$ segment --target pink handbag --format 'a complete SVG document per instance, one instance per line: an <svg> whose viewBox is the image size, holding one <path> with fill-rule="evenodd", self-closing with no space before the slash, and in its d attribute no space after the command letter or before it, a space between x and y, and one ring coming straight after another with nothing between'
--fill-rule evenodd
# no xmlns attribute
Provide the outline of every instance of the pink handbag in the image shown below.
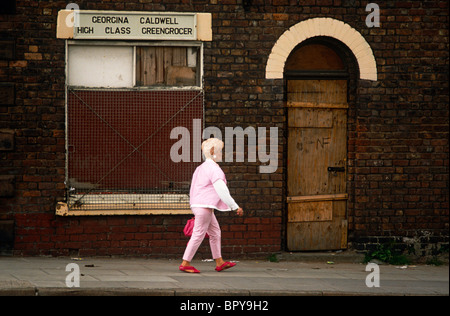
<svg viewBox="0 0 450 316"><path fill-rule="evenodd" d="M190 219L189 219L186 224L183 231L185 236L190 237L192 236L193 229L195 224L195 217L194 217ZM209 238L208 234L206 233L205 237L208 238Z"/></svg>

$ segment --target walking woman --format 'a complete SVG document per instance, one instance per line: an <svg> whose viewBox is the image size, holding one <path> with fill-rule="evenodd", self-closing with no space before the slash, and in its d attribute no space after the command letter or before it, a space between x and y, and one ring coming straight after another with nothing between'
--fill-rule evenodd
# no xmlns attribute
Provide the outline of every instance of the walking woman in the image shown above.
<svg viewBox="0 0 450 316"><path fill-rule="evenodd" d="M200 273L190 263L207 233L209 235L211 252L216 264L215 270L219 272L232 267L237 264L224 261L221 254L221 232L220 227L214 213L214 209L221 211L236 211L239 216L243 216L243 209L239 207L230 195L226 182L225 174L216 162L222 160L222 151L224 144L222 141L216 138L210 138L202 143L202 150L205 160L195 171L192 178L190 193L190 207L195 216L195 222L192 234L183 256L183 261L179 267L181 271L189 273Z"/></svg>

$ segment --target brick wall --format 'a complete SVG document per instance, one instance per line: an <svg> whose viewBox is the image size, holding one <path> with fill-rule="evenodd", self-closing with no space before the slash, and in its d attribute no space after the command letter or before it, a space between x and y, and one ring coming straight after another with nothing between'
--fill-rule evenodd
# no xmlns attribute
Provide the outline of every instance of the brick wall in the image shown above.
<svg viewBox="0 0 450 316"><path fill-rule="evenodd" d="M358 93L359 97L355 128L350 141L354 149L353 172L354 190L353 227L355 246L365 249L368 243L386 241L413 243L415 248L421 248L417 245L443 242L448 244L448 148L448 29L448 15L442 10L449 4L441 1L423 3L411 1L393 3L381 9L383 27L371 29L360 29L374 50L379 72L379 81L375 83L360 82ZM367 239L366 236L380 236L379 239ZM423 236L434 236L434 240Z"/></svg>
<svg viewBox="0 0 450 316"><path fill-rule="evenodd" d="M81 9L100 10L212 12L213 41L205 43L204 65L206 125L222 128L229 126L279 126L279 169L274 174L259 174L257 163L232 163L222 166L230 183L231 193L248 214L242 218L226 214L217 214L222 227L224 256L257 256L284 249L285 219L285 183L286 121L284 80L265 80L265 64L275 42L292 25L312 17L331 17L349 24L363 35L372 48L377 62L378 82L352 80L348 128L349 178L349 240L355 248L363 249L382 238L395 238L399 240L416 240L420 243L448 243L448 49L448 1L396 1L380 3L381 28L368 28L365 24L365 2L353 0L274 0L270 1L254 0L244 7L241 0L204 0L192 1L176 0L166 4L143 3L139 1L75 1ZM56 202L65 200L65 174L64 41L56 39L56 14L66 7L66 1L16 1L15 14L0 13L0 132L0 189L0 218L4 249L19 255L135 255L180 257L188 240L182 235L183 225L190 216L126 216L60 217L55 215ZM206 241L200 251L202 256L210 255Z"/></svg>

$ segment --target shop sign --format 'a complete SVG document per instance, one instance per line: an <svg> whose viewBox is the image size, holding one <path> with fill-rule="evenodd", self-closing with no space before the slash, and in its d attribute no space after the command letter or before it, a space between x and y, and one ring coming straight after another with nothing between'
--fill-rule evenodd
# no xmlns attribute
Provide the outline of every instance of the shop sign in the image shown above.
<svg viewBox="0 0 450 316"><path fill-rule="evenodd" d="M83 11L75 11L74 20L74 39L104 39L127 40L197 40L196 27L196 13L176 13L172 12L150 13L133 12Z"/></svg>

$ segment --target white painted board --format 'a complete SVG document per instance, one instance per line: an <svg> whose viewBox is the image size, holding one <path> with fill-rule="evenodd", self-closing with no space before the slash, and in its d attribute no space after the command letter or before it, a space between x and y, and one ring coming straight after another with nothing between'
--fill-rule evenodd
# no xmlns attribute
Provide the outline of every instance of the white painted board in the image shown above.
<svg viewBox="0 0 450 316"><path fill-rule="evenodd" d="M68 84L71 86L94 87L120 88L133 87L133 48L121 46L91 46L69 45L68 52Z"/></svg>

